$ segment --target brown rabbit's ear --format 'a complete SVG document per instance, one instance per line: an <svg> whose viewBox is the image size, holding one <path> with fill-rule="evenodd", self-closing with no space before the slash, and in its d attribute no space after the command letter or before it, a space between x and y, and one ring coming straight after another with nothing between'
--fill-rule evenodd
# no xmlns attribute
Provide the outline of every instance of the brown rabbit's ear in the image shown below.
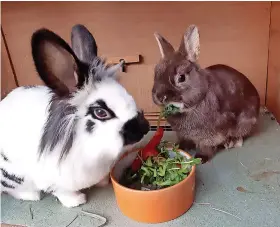
<svg viewBox="0 0 280 227"><path fill-rule="evenodd" d="M159 47L162 58L168 57L169 56L174 53L175 50L174 49L170 43L158 33L154 33L156 39Z"/></svg>
<svg viewBox="0 0 280 227"><path fill-rule="evenodd" d="M199 36L199 32L197 27L194 25L190 25L192 26L189 26L182 39L181 44L179 48L179 51L186 54L188 59L189 60L193 62L197 61L198 59L199 54L200 50Z"/></svg>

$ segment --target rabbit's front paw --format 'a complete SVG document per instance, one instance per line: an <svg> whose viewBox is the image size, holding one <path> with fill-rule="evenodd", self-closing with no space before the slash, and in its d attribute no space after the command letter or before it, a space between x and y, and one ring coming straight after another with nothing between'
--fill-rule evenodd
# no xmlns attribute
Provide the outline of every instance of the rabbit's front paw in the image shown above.
<svg viewBox="0 0 280 227"><path fill-rule="evenodd" d="M235 142L235 143L234 147L238 148L236 147L242 147L243 145L243 138L238 138Z"/></svg>
<svg viewBox="0 0 280 227"><path fill-rule="evenodd" d="M229 149L233 148L242 147L243 145L243 138L231 138L227 140L227 141L224 145L225 149Z"/></svg>
<svg viewBox="0 0 280 227"><path fill-rule="evenodd" d="M196 147L195 143L189 140L181 140L179 143L179 148L185 151L188 151L196 148Z"/></svg>
<svg viewBox="0 0 280 227"><path fill-rule="evenodd" d="M225 149L230 149L234 147L234 141L230 139L230 140L227 141L224 145Z"/></svg>
<svg viewBox="0 0 280 227"><path fill-rule="evenodd" d="M41 196L40 191L23 191L17 192L18 191L11 193L11 195L18 199L28 201L37 201L41 199Z"/></svg>
<svg viewBox="0 0 280 227"><path fill-rule="evenodd" d="M76 207L85 203L86 203L86 198L85 194L84 194L80 192L57 192L53 193L65 207L71 208L72 207Z"/></svg>
<svg viewBox="0 0 280 227"><path fill-rule="evenodd" d="M201 160L202 164L203 164L211 160L214 156L217 150L217 147L202 146L198 146L200 147L200 150L197 154L196 152L195 158L201 158Z"/></svg>
<svg viewBox="0 0 280 227"><path fill-rule="evenodd" d="M201 153L197 153L195 156L195 158L200 158L201 159L201 163L203 164L207 163L210 159L210 157Z"/></svg>

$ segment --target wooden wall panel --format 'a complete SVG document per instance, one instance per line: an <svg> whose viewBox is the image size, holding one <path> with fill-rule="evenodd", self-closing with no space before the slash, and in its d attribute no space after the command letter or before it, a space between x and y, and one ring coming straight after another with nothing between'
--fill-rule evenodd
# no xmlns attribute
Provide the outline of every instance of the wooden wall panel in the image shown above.
<svg viewBox="0 0 280 227"><path fill-rule="evenodd" d="M144 63L128 66L127 72L121 74L121 81L132 94L139 105L148 113L159 110L153 103L151 97L151 91L153 80L153 69L160 56L153 32L158 31L175 45L179 45L182 35L188 25L195 24L199 25L201 36L201 53L200 62L203 67L218 63L229 64L247 75L257 88L264 104L266 85L267 57L270 11L270 2L82 2L2 2L2 21L20 85L41 83L35 73L31 57L30 44L30 38L34 30L44 26L55 31L69 42L71 26L76 23L85 24L93 33L97 41L101 55L109 57L142 54Z"/></svg>
<svg viewBox="0 0 280 227"><path fill-rule="evenodd" d="M5 48L3 37L1 32L1 81L0 79L1 93L0 100L4 98L11 90L17 87L16 84L10 63L8 56L6 46Z"/></svg>
<svg viewBox="0 0 280 227"><path fill-rule="evenodd" d="M268 72L267 95L267 105L270 111L272 111L276 116L279 122L280 122L280 2L272 2L271 21L270 38L269 53Z"/></svg>

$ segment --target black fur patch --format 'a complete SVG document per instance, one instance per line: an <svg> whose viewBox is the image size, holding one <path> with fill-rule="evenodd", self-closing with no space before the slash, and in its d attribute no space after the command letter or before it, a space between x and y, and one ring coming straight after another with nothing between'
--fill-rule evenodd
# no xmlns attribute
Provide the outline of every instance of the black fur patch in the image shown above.
<svg viewBox="0 0 280 227"><path fill-rule="evenodd" d="M102 108L108 111L112 117L113 118L117 117L116 116L115 113L111 110L103 100L97 100L96 103Z"/></svg>
<svg viewBox="0 0 280 227"><path fill-rule="evenodd" d="M86 131L90 133L91 133L94 127L95 123L93 121L89 120L88 120L86 124Z"/></svg>
<svg viewBox="0 0 280 227"><path fill-rule="evenodd" d="M39 86L33 85L27 85L22 87L26 88L24 89L28 89L37 87Z"/></svg>
<svg viewBox="0 0 280 227"><path fill-rule="evenodd" d="M40 77L44 83L48 85L51 89L57 92L61 97L69 94L69 90L64 86L66 90L62 90L58 88L61 83L54 79L54 76L50 72L50 70L45 63L44 54L42 50L43 43L51 43L55 46L59 46L69 53L73 58L78 68L76 72L77 72L78 80L77 88L81 88L85 82L88 78L88 72L89 68L88 64L81 62L77 57L70 46L59 36L53 32L44 28L42 28L33 33L31 40L32 52L33 59L36 69L38 72ZM53 80L57 82L55 84Z"/></svg>
<svg viewBox="0 0 280 227"><path fill-rule="evenodd" d="M2 168L1 169L1 170L3 177L15 182L18 184L22 184L22 183L24 180L24 178L18 177L16 175L8 173L7 171Z"/></svg>
<svg viewBox="0 0 280 227"><path fill-rule="evenodd" d="M150 127L148 122L144 117L142 113L137 113L139 114L132 119L126 122L124 126L123 127L121 134L123 135L124 145L134 144L134 143L138 142L142 139L144 135L148 133Z"/></svg>
<svg viewBox="0 0 280 227"><path fill-rule="evenodd" d="M39 153L42 155L44 151L53 151L56 146L60 143L63 143L63 145L60 156L60 160L68 154L72 146L75 135L75 128L77 119L74 115L77 110L75 106L71 106L65 99L60 99L54 94L50 103L49 114L47 121L45 124L44 131L41 140Z"/></svg>
<svg viewBox="0 0 280 227"><path fill-rule="evenodd" d="M8 188L13 189L16 187L14 186L9 184L5 181L1 180L1 182L2 186Z"/></svg>
<svg viewBox="0 0 280 227"><path fill-rule="evenodd" d="M98 120L101 121L105 121L109 120L113 118L116 118L116 114L111 110L103 100L97 100L93 105L89 107L86 115L89 115L90 114L93 118ZM101 119L97 118L94 114L94 109L97 107L101 107L101 108L106 110L111 116L111 118L109 119Z"/></svg>
<svg viewBox="0 0 280 227"><path fill-rule="evenodd" d="M8 162L9 160L6 155L2 152L1 151L1 156L3 159L3 160Z"/></svg>

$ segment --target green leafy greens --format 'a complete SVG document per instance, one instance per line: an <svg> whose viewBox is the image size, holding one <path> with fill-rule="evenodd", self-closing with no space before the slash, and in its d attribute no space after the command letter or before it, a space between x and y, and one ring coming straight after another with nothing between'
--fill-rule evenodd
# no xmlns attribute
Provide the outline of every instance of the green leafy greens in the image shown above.
<svg viewBox="0 0 280 227"><path fill-rule="evenodd" d="M165 118L171 115L178 113L180 109L174 105L172 104L168 104L170 105L166 105L161 111L161 116Z"/></svg>
<svg viewBox="0 0 280 227"><path fill-rule="evenodd" d="M170 104L165 106L161 109L160 113L157 123L157 128L159 127L161 119L163 118L167 118L169 116L174 114L179 113L180 109L174 105L172 104Z"/></svg>
<svg viewBox="0 0 280 227"><path fill-rule="evenodd" d="M166 141L161 141L157 147L158 155L149 157L144 161L138 153L138 156L142 163L141 168L137 172L133 172L131 168L127 168L121 178L120 183L134 189L145 190L151 190L163 188L171 186L176 184L180 182L186 178L191 171L193 166L198 165L202 162L200 158L188 158L179 152L178 145L170 143ZM159 127L161 118L165 118L180 111L180 109L172 104L170 104L161 109L160 115L157 123L157 127Z"/></svg>
<svg viewBox="0 0 280 227"><path fill-rule="evenodd" d="M145 161L144 161L139 173L141 178L141 183L145 185L154 185L160 187L160 188L174 185L178 183L187 177L191 170L193 166L201 163L201 159L195 158L188 159L188 158L182 155L178 151L178 146L173 143L171 150L175 155L174 157L170 157L169 153L170 149L166 147L167 142L163 141L159 146L160 154L156 157L150 157Z"/></svg>

